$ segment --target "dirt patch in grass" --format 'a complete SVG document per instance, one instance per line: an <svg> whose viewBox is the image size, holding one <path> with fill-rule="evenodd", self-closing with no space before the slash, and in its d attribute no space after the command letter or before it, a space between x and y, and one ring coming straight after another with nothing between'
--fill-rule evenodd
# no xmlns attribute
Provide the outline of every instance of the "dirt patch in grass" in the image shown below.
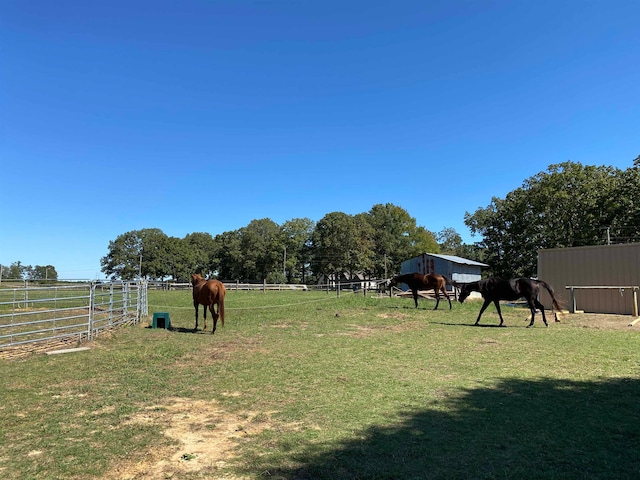
<svg viewBox="0 0 640 480"><path fill-rule="evenodd" d="M347 335L356 338L364 338L382 332L398 332L414 330L422 323L418 321L403 321L395 324L379 325L368 325L350 324L345 325L353 331L342 333L342 335ZM386 316L383 318L392 318L391 316ZM399 317L392 317L397 318Z"/></svg>
<svg viewBox="0 0 640 480"><path fill-rule="evenodd" d="M244 438L261 432L271 426L269 414L253 412L247 412L240 416L224 411L216 401L193 400L185 398L169 398L164 404L149 406L129 420L126 424L147 424L152 423L161 426L164 434L172 445L158 447L144 453L137 458L121 463L111 470L104 478L111 479L173 479L204 475L208 478L235 478L221 473L226 464L235 457L235 448Z"/></svg>
<svg viewBox="0 0 640 480"><path fill-rule="evenodd" d="M590 313L578 313L572 314L566 313L559 317L560 322L574 327L619 330L640 331L640 321L633 326L628 325L636 318L629 315L600 314Z"/></svg>

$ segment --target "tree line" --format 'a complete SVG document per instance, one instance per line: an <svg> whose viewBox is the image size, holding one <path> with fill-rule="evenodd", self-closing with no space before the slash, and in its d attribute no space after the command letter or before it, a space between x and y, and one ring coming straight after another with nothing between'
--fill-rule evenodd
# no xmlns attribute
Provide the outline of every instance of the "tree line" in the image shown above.
<svg viewBox="0 0 640 480"><path fill-rule="evenodd" d="M624 170L608 166L592 166L570 161L550 165L547 169L525 180L521 187L509 192L505 198L494 197L488 206L464 215L464 224L481 240L467 245L452 227L436 233L418 225L406 210L390 203L373 205L370 211L354 215L333 211L316 222L306 218L296 218L279 225L268 218L253 220L245 227L215 235L203 232L191 233L182 238L168 236L156 228L126 232L109 243L107 255L101 258L101 271L109 277L126 280L142 277L150 279L171 279L182 282L187 281L193 271L227 280L278 283L314 283L328 275L359 273L369 278L387 278L399 272L402 261L423 253L446 253L486 263L490 266L483 274L507 277L521 276L532 277L537 274L537 251L543 249L634 242L640 242L640 155ZM23 266L17 262L0 270L1 278L58 278L54 266Z"/></svg>
<svg viewBox="0 0 640 480"><path fill-rule="evenodd" d="M280 225L268 218L253 220L245 227L213 236L205 232L191 233L182 238L168 236L156 228L126 232L110 242L108 254L101 259L102 272L110 277L128 279L139 277L154 279L171 279L181 282L188 281L192 272L228 280L277 283L315 283L324 275L349 274L362 274L369 278L383 278L391 272L398 271L403 260L424 252L440 252L440 247L434 234L416 223L406 210L393 204L377 204L365 213L350 215L340 212L329 213L317 222L304 218L294 218Z"/></svg>
<svg viewBox="0 0 640 480"><path fill-rule="evenodd" d="M109 244L109 255L102 259L103 273L130 279L137 275L153 278L172 278L183 282L194 271L228 280L304 283L314 283L325 276L346 273L351 279L356 272L368 278L386 278L399 272L402 261L423 253L446 253L489 264L485 274L506 277L535 277L537 273L537 251L544 249L640 241L640 155L630 168L623 170L608 166L592 166L570 161L550 165L547 169L525 180L522 186L508 193L504 199L495 197L488 206L465 214L464 222L481 240L471 245L463 243L460 235L451 227L436 233L418 225L406 210L390 203L374 205L368 212L352 215L339 212L329 213L316 223L306 218L291 219L280 226L269 219L255 220L243 228L213 236L206 233L193 233L182 239L167 237L159 230L128 232Z"/></svg>
<svg viewBox="0 0 640 480"><path fill-rule="evenodd" d="M503 277L524 276L531 277L537 275L537 250L544 249L574 247L612 243L640 242L640 154L633 162L633 166L624 170L607 166L587 166L571 161L550 165L545 172L541 172L524 181L523 186L508 193L504 199L494 197L487 207L465 214L465 223L473 234L477 234L483 238L477 245L483 252L484 262L490 265L492 274Z"/></svg>
<svg viewBox="0 0 640 480"><path fill-rule="evenodd" d="M58 274L55 267L52 265L37 265L33 266L29 265L23 265L20 261L16 261L7 266L0 264L0 279L24 279L36 281L56 281L58 278Z"/></svg>

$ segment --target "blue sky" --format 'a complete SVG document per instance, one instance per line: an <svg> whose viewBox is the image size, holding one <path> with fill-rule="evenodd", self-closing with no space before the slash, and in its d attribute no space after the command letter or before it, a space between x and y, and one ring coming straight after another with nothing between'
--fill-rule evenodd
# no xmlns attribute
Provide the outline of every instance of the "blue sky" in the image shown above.
<svg viewBox="0 0 640 480"><path fill-rule="evenodd" d="M454 227L466 242L478 241L464 225L464 217L518 187L531 176L565 160L628 169L640 151L640 3L636 0L499 1L300 1L288 0L234 1L60 1L0 0L0 264L55 265L60 278L101 279L100 258L108 253L108 242L131 230L155 227L176 238L195 232L221 233L246 226L252 219L269 218L278 223L305 216L317 222L329 212L362 213L381 202L402 206L422 226L434 232Z"/></svg>

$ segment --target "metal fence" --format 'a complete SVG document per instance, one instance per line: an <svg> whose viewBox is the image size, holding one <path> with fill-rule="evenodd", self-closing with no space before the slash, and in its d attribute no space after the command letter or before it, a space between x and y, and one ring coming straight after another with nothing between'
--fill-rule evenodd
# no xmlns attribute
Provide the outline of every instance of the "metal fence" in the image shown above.
<svg viewBox="0 0 640 480"><path fill-rule="evenodd" d="M146 282L92 282L75 284L61 284L45 286L34 286L28 285L17 288L0 288L0 355L18 351L23 352L52 349L67 345L76 345L84 341L90 340L101 333L123 325L139 323L142 317L148 315L147 288Z"/></svg>

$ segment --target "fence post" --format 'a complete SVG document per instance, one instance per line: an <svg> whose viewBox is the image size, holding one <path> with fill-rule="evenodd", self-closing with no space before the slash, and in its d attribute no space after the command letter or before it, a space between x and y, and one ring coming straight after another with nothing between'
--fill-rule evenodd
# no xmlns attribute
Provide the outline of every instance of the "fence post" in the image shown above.
<svg viewBox="0 0 640 480"><path fill-rule="evenodd" d="M637 287L633 287L633 314L634 318L639 316L638 302L638 292L639 288Z"/></svg>
<svg viewBox="0 0 640 480"><path fill-rule="evenodd" d="M570 313L575 313L576 311L576 306L575 291L573 287L570 287Z"/></svg>
<svg viewBox="0 0 640 480"><path fill-rule="evenodd" d="M93 337L94 315L95 305L95 288L96 286L94 282L90 282L89 291L89 312L88 325L87 340L91 340Z"/></svg>
<svg viewBox="0 0 640 480"><path fill-rule="evenodd" d="M114 287L113 283L110 284L109 297L109 326L113 326L113 320L114 300Z"/></svg>
<svg viewBox="0 0 640 480"><path fill-rule="evenodd" d="M129 292L129 283L127 282L123 282L122 284L123 308L123 321L127 322L126 321L128 317Z"/></svg>

